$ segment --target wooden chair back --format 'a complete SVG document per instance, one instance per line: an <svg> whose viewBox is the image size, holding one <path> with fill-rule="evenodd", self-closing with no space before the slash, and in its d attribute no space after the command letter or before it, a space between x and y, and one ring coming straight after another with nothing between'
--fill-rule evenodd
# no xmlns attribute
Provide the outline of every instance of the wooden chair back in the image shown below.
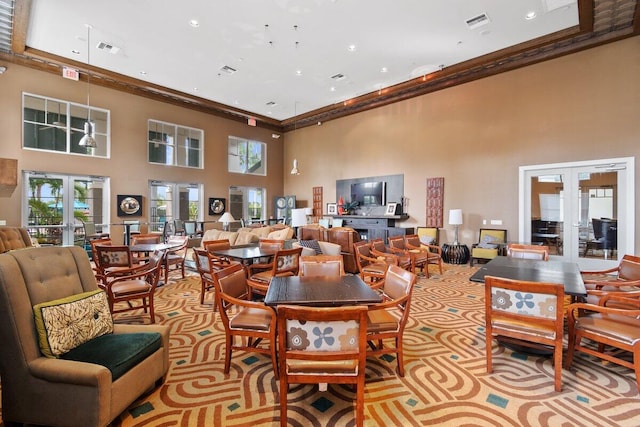
<svg viewBox="0 0 640 427"><path fill-rule="evenodd" d="M492 358L492 340L499 336L502 342L512 342L537 349L553 347L554 356L553 360L555 373L554 380L554 387L557 392L561 390L564 315L563 301L564 297L564 285L551 283L532 282L487 276L485 280L485 315L486 365L487 372L491 373L493 369Z"/></svg>
<svg viewBox="0 0 640 427"><path fill-rule="evenodd" d="M507 244L507 256L514 258L528 259L541 260L547 261L549 258L549 246L545 245L538 245L516 244Z"/></svg>
<svg viewBox="0 0 640 427"><path fill-rule="evenodd" d="M300 256L300 265L299 276L311 276L315 277L319 276L330 277L340 277L344 275L343 257L339 255L315 255L311 256Z"/></svg>
<svg viewBox="0 0 640 427"><path fill-rule="evenodd" d="M258 244L260 248L277 250L284 249L284 240L270 239L260 239L258 243Z"/></svg>
<svg viewBox="0 0 640 427"><path fill-rule="evenodd" d="M364 422L364 396L366 357L366 338L367 310L366 306L332 307L328 308L293 306L278 306L277 315L279 343L278 347L280 383L280 412L281 426L287 426L287 396L290 383L299 384L329 383L352 384L356 385L356 405L355 426L362 426ZM324 332L320 337L317 333L318 330Z"/></svg>

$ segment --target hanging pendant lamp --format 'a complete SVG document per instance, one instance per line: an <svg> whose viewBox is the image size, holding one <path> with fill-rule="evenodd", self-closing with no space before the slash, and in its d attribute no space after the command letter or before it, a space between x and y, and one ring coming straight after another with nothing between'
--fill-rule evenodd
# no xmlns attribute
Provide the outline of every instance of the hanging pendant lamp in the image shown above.
<svg viewBox="0 0 640 427"><path fill-rule="evenodd" d="M300 173L298 169L298 164L297 159L293 159L293 166L291 171L291 175L300 175Z"/></svg>
<svg viewBox="0 0 640 427"><path fill-rule="evenodd" d="M87 107L88 115L87 120L84 124L84 135L79 142L79 146L84 147L88 149L97 147L97 142L95 138L95 124L91 122L90 95L90 73L89 69L90 65L90 33L91 25L86 24L87 30Z"/></svg>

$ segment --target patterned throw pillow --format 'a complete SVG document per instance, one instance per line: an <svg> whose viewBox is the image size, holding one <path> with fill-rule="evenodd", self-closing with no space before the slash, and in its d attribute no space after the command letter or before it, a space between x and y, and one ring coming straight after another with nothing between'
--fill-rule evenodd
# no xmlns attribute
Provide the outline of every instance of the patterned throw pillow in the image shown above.
<svg viewBox="0 0 640 427"><path fill-rule="evenodd" d="M300 240L299 242L301 246L311 249L315 250L317 256L323 254L322 250L317 240Z"/></svg>
<svg viewBox="0 0 640 427"><path fill-rule="evenodd" d="M106 293L100 289L75 295L61 299L38 304L33 307L41 351L46 357L55 358L96 337L113 332L113 322L109 307Z"/></svg>

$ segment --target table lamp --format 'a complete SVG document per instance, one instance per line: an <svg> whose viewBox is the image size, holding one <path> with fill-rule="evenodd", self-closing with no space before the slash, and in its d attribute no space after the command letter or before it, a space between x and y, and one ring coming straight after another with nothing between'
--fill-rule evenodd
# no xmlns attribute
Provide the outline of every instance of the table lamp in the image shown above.
<svg viewBox="0 0 640 427"><path fill-rule="evenodd" d="M219 219L218 221L223 223L223 227L224 231L229 231L229 223L235 221L234 217L228 212L225 212Z"/></svg>
<svg viewBox="0 0 640 427"><path fill-rule="evenodd" d="M456 245L460 244L459 243L458 238L458 231L459 225L463 225L463 221L462 210L460 209L451 209L449 213L449 224L455 226L455 236L453 244Z"/></svg>
<svg viewBox="0 0 640 427"><path fill-rule="evenodd" d="M306 209L304 208L291 209L291 225L296 231L296 236L298 227L306 225L307 223Z"/></svg>

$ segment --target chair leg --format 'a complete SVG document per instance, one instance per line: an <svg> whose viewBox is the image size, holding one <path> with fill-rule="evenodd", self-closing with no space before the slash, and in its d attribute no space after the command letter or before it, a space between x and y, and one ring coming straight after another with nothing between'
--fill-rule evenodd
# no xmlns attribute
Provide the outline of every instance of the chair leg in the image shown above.
<svg viewBox="0 0 640 427"><path fill-rule="evenodd" d="M400 377L404 377L404 368L403 351L402 338L400 337L396 337L395 339L396 345L396 349L397 365L398 374Z"/></svg>
<svg viewBox="0 0 640 427"><path fill-rule="evenodd" d="M154 299L153 295L150 295L148 304L149 308L150 316L152 325L153 324L155 324L155 318L154 303Z"/></svg>
<svg viewBox="0 0 640 427"><path fill-rule="evenodd" d="M287 415L287 403L288 385L286 381L286 375L282 375L280 378L280 427L287 427L288 422Z"/></svg>
<svg viewBox="0 0 640 427"><path fill-rule="evenodd" d="M554 385L555 391L560 392L562 387L562 343L555 346L554 351Z"/></svg>
<svg viewBox="0 0 640 427"><path fill-rule="evenodd" d="M357 388L356 393L356 426L361 427L364 425L364 381L359 381L356 385Z"/></svg>
<svg viewBox="0 0 640 427"><path fill-rule="evenodd" d="M227 334L225 341L226 341L225 350L225 359L224 374L228 374L230 370L230 363L232 351L233 336Z"/></svg>

